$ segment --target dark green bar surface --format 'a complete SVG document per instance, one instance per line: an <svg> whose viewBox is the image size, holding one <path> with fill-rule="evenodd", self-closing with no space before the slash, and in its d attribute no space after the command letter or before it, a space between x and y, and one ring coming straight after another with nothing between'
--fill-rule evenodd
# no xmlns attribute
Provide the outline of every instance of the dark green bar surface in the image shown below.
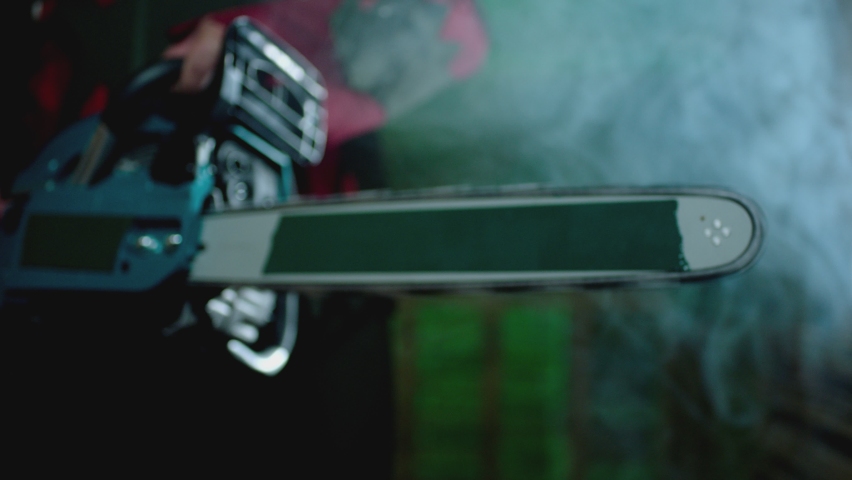
<svg viewBox="0 0 852 480"><path fill-rule="evenodd" d="M113 271L120 242L133 221L129 217L97 217L70 215L34 215L29 218L25 235L21 260L21 266L98 271Z"/></svg>
<svg viewBox="0 0 852 480"><path fill-rule="evenodd" d="M627 270L684 271L688 268L682 257L682 240L676 221L677 202L673 200L653 201L420 211L403 211L282 217L264 273L310 273L493 272Z"/></svg>

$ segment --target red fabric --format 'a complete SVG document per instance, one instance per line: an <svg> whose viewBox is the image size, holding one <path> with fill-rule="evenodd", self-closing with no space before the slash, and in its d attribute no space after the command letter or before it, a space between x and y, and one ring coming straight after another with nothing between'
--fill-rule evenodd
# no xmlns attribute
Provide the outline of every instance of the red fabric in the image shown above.
<svg viewBox="0 0 852 480"><path fill-rule="evenodd" d="M102 84L98 84L93 90L91 94L82 107L80 113L81 118L87 117L103 111L107 105L109 94L108 88Z"/></svg>
<svg viewBox="0 0 852 480"><path fill-rule="evenodd" d="M71 80L72 72L71 62L55 43L49 42L43 45L41 51L41 67L29 80L28 87L31 94L37 103L39 109L29 114L25 121L35 134L34 139L37 145L43 145L49 138L55 134L59 120L62 105Z"/></svg>
<svg viewBox="0 0 852 480"><path fill-rule="evenodd" d="M340 186L341 193L348 194L360 191L358 179L353 173L348 173L342 177L341 182L341 188Z"/></svg>
<svg viewBox="0 0 852 480"><path fill-rule="evenodd" d="M477 14L475 5L472 0L453 1L442 33L442 39L454 42L462 46L450 66L450 71L455 78L462 78L472 75L481 65L484 61L488 47L487 36Z"/></svg>
<svg viewBox="0 0 852 480"><path fill-rule="evenodd" d="M301 193L309 193L316 196L323 196L330 195L336 192L335 184L340 158L340 148L327 149L321 162L317 165L307 170L308 192Z"/></svg>

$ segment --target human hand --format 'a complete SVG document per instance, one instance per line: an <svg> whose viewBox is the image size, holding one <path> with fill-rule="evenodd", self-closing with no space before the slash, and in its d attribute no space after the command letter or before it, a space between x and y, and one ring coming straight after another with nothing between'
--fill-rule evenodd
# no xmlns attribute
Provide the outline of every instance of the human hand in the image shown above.
<svg viewBox="0 0 852 480"><path fill-rule="evenodd" d="M229 336L250 344L256 342L259 337L259 329L265 326L271 321L277 298L275 292L251 287L243 287L238 289L230 288L224 290L219 296L208 301L205 309L211 319L213 327Z"/></svg>
<svg viewBox="0 0 852 480"><path fill-rule="evenodd" d="M226 26L208 17L203 17L192 33L180 42L169 47L163 52L162 56L167 59L182 58L183 62L179 79L172 90L181 93L196 93L204 89L211 81L221 51L226 30Z"/></svg>

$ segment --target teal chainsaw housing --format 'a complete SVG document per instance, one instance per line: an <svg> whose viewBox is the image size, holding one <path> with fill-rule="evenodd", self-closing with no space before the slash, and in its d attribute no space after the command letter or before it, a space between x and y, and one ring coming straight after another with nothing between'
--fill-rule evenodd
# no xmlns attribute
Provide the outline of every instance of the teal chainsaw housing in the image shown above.
<svg viewBox="0 0 852 480"><path fill-rule="evenodd" d="M127 292L149 290L174 275L187 271L200 248L201 215L204 210L267 205L284 201L290 196L294 185L292 162L317 163L323 154L325 137L324 87L318 71L290 47L247 18L239 18L228 28L220 66L209 89L191 96L174 94L168 91L180 72L180 61L160 62L138 74L119 95L113 98L103 114L79 121L55 137L14 183L11 202L0 222L0 299L13 292L85 290Z"/></svg>
<svg viewBox="0 0 852 480"><path fill-rule="evenodd" d="M93 185L76 185L66 181L75 158L79 158L100 123L100 117L92 117L76 124L54 139L15 184L12 204L4 216L0 244L3 289L9 290L98 290L139 291L152 288L174 273L187 269L197 251L200 228L200 213L213 188L214 180L210 168L198 168L192 181L171 185L153 180L149 169L139 166L122 169L122 164L108 177Z"/></svg>

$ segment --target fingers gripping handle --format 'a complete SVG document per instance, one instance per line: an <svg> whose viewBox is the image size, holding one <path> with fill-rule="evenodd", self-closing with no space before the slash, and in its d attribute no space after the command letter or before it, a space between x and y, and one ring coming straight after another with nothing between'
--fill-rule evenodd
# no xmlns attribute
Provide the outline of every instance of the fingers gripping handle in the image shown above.
<svg viewBox="0 0 852 480"><path fill-rule="evenodd" d="M296 340L298 325L298 295L291 292L281 298L273 291L245 287L238 290L230 288L224 290L220 296L210 300L205 307L215 328L232 337L227 344L228 350L240 361L254 370L268 376L274 376L282 370L288 361ZM270 321L277 321L283 324L274 326L280 329L280 336L275 344L261 351L256 351L247 345L255 343L259 336L259 328L266 326ZM274 315L276 300L284 302L279 307L283 315Z"/></svg>

